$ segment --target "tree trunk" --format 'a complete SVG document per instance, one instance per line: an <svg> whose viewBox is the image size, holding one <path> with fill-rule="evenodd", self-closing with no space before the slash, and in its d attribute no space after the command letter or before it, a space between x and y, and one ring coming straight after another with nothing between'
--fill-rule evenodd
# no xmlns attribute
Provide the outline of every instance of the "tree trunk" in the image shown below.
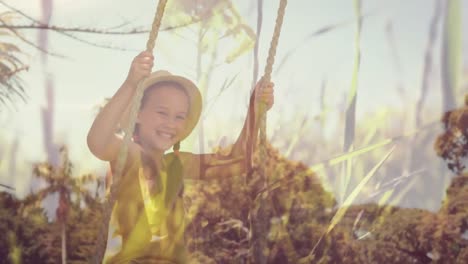
<svg viewBox="0 0 468 264"><path fill-rule="evenodd" d="M66 264L67 255L66 248L66 228L65 223L66 222L62 221L61 226L61 233L62 239L61 237L62 255L62 264Z"/></svg>

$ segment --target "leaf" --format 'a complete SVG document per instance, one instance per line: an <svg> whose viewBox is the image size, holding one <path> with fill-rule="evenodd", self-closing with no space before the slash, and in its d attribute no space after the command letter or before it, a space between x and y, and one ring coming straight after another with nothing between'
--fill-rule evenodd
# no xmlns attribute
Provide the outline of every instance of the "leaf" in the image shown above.
<svg viewBox="0 0 468 264"><path fill-rule="evenodd" d="M346 199L332 219L327 231L328 234L341 220L345 214L348 208L353 202L357 196L370 179L375 175L378 170L391 154L394 151L395 147L391 147L393 148L383 157L379 163L375 165L373 169L365 176Z"/></svg>
<svg viewBox="0 0 468 264"><path fill-rule="evenodd" d="M358 82L360 66L361 51L360 50L360 39L362 19L361 16L361 0L354 0L355 11L357 20L356 23L357 23L355 37L355 50L354 67L352 75L352 79L349 93L347 109L346 110L344 146L343 150L346 152L354 150L355 125ZM346 195L349 183L351 179L352 167L352 160L348 159L343 168L343 177L344 181L340 186L340 202L343 198Z"/></svg>
<svg viewBox="0 0 468 264"><path fill-rule="evenodd" d="M393 189L386 191L380 199L379 198L378 205L380 206L384 205L387 202L394 192L394 189Z"/></svg>

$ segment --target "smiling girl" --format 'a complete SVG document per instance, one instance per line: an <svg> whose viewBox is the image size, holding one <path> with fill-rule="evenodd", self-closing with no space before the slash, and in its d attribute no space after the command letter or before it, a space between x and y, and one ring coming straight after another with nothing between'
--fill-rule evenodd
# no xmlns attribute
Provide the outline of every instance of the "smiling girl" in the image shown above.
<svg viewBox="0 0 468 264"><path fill-rule="evenodd" d="M249 111L241 134L233 146L230 155L221 157L214 154L195 154L188 152L179 152L180 142L190 134L198 122L202 108L202 97L196 85L191 81L181 76L173 75L166 71L158 71L151 73L154 58L150 52L141 52L133 61L126 80L95 119L88 134L87 141L89 149L97 158L110 163L111 172L116 170L118 153L123 143L123 138L114 133L127 122L126 117L139 82L144 79L144 92L133 136L128 148L128 154L117 193L116 201L112 213L107 250L104 262L109 263L188 263L184 239L185 213L183 202L183 180L188 178L199 179L206 179L217 175L221 170L208 167L220 159L239 160L240 174L246 171L246 162L242 160L247 150L248 135L253 135L254 146L258 129L256 122L250 122L251 119L256 120L260 102L266 103L268 110L272 107L274 99L272 82L264 85L257 83L250 101ZM172 147L174 152L166 153Z"/></svg>

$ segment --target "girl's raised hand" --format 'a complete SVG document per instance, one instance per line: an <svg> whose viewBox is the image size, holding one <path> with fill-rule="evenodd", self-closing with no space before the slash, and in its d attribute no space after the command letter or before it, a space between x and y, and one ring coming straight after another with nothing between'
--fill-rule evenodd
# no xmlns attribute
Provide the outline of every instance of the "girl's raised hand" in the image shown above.
<svg viewBox="0 0 468 264"><path fill-rule="evenodd" d="M274 91L273 86L274 88L274 82L270 82L263 84L263 80L262 79L256 84L255 88L256 104L256 109L258 109L260 103L265 103L266 105L266 111L268 111L273 106L274 102Z"/></svg>
<svg viewBox="0 0 468 264"><path fill-rule="evenodd" d="M131 65L127 78L125 82L135 88L136 88L138 84L144 77L148 77L151 73L154 62L154 57L151 52L145 51L143 51L134 58Z"/></svg>

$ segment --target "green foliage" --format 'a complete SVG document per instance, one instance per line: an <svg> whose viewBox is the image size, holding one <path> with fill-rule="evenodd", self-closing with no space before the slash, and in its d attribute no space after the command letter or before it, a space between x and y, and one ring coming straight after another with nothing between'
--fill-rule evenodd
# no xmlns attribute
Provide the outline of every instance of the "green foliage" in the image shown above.
<svg viewBox="0 0 468 264"><path fill-rule="evenodd" d="M68 245L67 243L68 259L68 263L89 263L89 258L95 253L95 244L101 221L102 218L99 203L92 206L84 208L79 208L77 205L73 206L67 223L67 229Z"/></svg>
<svg viewBox="0 0 468 264"><path fill-rule="evenodd" d="M18 73L27 69L27 67L21 59L22 52L17 45L17 43L10 41L5 41L11 38L19 40L24 40L20 33L13 29L7 27L3 27L0 31L0 36L2 36L2 41L0 41L0 105L5 104L8 102L13 102L16 98L25 99L25 93L23 83L19 77ZM15 14L11 12L0 13L0 25L4 26L15 18Z"/></svg>
<svg viewBox="0 0 468 264"><path fill-rule="evenodd" d="M47 263L47 259L50 259L52 253L46 249L40 238L47 233L47 219L44 210L40 208L32 210L26 215L20 215L18 212L22 202L9 193L1 192L0 195L0 233L5 235L0 235L0 263Z"/></svg>
<svg viewBox="0 0 468 264"><path fill-rule="evenodd" d="M437 138L434 147L438 155L442 157L447 163L448 168L457 174L462 173L466 166L463 163L463 158L468 158L468 100L465 100L465 106L455 110L446 112L442 118L443 123L445 128L445 132ZM466 99L468 99L468 95L466 95Z"/></svg>

